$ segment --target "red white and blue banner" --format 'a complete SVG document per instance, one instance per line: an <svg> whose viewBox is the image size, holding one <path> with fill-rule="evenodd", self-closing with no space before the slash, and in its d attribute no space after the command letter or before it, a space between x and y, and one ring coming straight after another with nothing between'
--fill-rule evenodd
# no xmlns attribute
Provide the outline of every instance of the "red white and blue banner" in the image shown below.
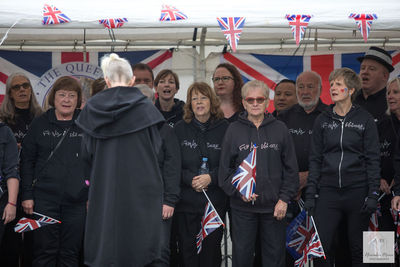
<svg viewBox="0 0 400 267"><path fill-rule="evenodd" d="M268 108L269 113L273 111L274 107L272 102L274 97L274 89L277 83L283 79L290 79L295 81L297 77L301 72L310 70L316 72L321 76L322 82L322 87L321 98L324 103L328 104L332 103L329 92L329 76L332 71L337 68L346 67L350 68L359 74L360 64L357 58L364 55L364 53L350 53L303 56L291 56L273 55L246 53L226 53L221 56L221 62L227 62L236 66L242 75L244 82L257 79L265 82L272 90L270 90L270 104ZM391 51L391 53L395 70L391 73L391 77L396 77L400 75L400 51Z"/></svg>
<svg viewBox="0 0 400 267"><path fill-rule="evenodd" d="M7 78L12 74L16 72L21 72L27 75L31 82L36 96L40 104L44 104L45 97L51 88L56 79L63 76L73 76L81 80L88 79L96 79L102 76L102 72L99 66L101 57L108 53L102 52L30 52L8 51L0 51L0 103L4 97ZM153 70L155 75L161 70L165 68L171 68L172 64L172 56L173 52L169 50L150 50L146 51L118 52L116 53L129 60L132 65L141 62L148 64Z"/></svg>

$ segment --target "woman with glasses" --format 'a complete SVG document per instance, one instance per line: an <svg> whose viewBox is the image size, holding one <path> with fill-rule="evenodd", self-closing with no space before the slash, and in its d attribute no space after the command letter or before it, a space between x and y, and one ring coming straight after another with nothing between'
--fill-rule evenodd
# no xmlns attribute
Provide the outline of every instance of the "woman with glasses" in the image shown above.
<svg viewBox="0 0 400 267"><path fill-rule="evenodd" d="M236 67L228 63L220 63L216 68L212 78L213 83L214 87L214 91L220 100L221 104L221 109L223 112L225 118L230 122L235 121L238 117L239 113L243 110L241 94L241 89L243 85L242 77Z"/></svg>
<svg viewBox="0 0 400 267"><path fill-rule="evenodd" d="M42 110L36 99L30 80L24 73L14 73L7 78L4 100L0 107L0 120L10 127L18 145L20 149L22 141L28 130L29 126L34 118L42 114ZM31 261L30 249L32 241L32 237L31 233L24 233L24 243L22 247L22 236L14 231L14 227L19 217L21 217L22 213L21 209L17 209L17 219L11 223L7 224L3 238L3 244L0 248L0 265L9 266L17 266L22 248L24 248L23 257L23 262L27 263Z"/></svg>
<svg viewBox="0 0 400 267"><path fill-rule="evenodd" d="M74 77L61 77L54 84L48 98L51 108L33 121L22 143L21 164L22 206L26 214L39 213L61 221L61 224L51 224L33 231L33 261L32 266L78 266L78 258L83 239L87 196L87 189L82 159L80 158L82 133L81 129L76 125L75 121L78 115L82 99L82 94L80 84Z"/></svg>
<svg viewBox="0 0 400 267"><path fill-rule="evenodd" d="M30 124L34 118L42 114L42 110L37 101L29 79L24 73L15 73L10 75L6 83L6 93L0 108L0 119L9 126L12 130L19 146L20 146Z"/></svg>
<svg viewBox="0 0 400 267"><path fill-rule="evenodd" d="M298 173L293 141L284 123L275 119L272 115L264 113L269 103L269 88L261 81L254 80L245 84L242 89L243 104L245 111L240 114L236 122L231 123L226 133L222 147L219 174L219 183L229 197L232 215L233 249L233 266L252 266L255 248L256 236L260 237L262 261L262 266L285 266L285 255L286 225L285 218L288 202L295 196L298 189ZM252 150L256 145L256 182L254 194L247 198L240 193L232 184L232 179L239 166Z"/></svg>
<svg viewBox="0 0 400 267"><path fill-rule="evenodd" d="M202 218L207 203L207 199L202 191L205 190L214 206L223 220L225 216L223 212L226 205L226 197L223 191L218 186L218 169L222 142L228 123L223 117L223 113L219 107L219 100L210 86L202 82L196 82L191 85L188 90L186 103L184 107L184 112L183 121L179 122L175 127L175 131L179 142L182 162L181 189L181 198L175 209L175 216L178 226L178 240L180 254L183 266L199 267L202 266L212 266L217 267L221 266L221 243L223 231L222 226L206 237L203 242L201 252L197 255L196 242L196 236L200 231ZM207 158L209 169L208 173L200 173L199 171L203 158Z"/></svg>

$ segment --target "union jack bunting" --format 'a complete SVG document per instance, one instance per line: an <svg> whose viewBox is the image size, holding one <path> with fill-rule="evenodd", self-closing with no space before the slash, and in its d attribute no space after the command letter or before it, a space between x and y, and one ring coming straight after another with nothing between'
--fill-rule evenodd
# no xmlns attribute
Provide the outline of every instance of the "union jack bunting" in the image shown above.
<svg viewBox="0 0 400 267"><path fill-rule="evenodd" d="M381 206L379 202L378 201L377 210L372 214L371 215L369 223L368 230L369 231L379 231L378 221L378 217L382 216L381 211Z"/></svg>
<svg viewBox="0 0 400 267"><path fill-rule="evenodd" d="M253 149L248 155L242 162L239 166L234 175L231 182L236 189L245 197L248 199L254 194L256 185L256 146L254 143Z"/></svg>
<svg viewBox="0 0 400 267"><path fill-rule="evenodd" d="M215 230L221 226L221 225L224 226L224 224L217 212L214 208L210 202L208 202L206 206L204 214L202 218L201 227L199 234L196 237L196 241L197 253L198 255L201 251L202 247L202 243L205 238Z"/></svg>
<svg viewBox="0 0 400 267"><path fill-rule="evenodd" d="M234 52L236 51L240 37L245 21L245 17L218 17L217 20L223 33L228 41L230 46Z"/></svg>
<svg viewBox="0 0 400 267"><path fill-rule="evenodd" d="M14 229L16 233L17 232L20 233L29 231L37 229L43 226L44 226L57 223L61 223L61 222L52 218L45 216L41 216L41 218L37 220L32 219L23 217L19 220Z"/></svg>
<svg viewBox="0 0 400 267"><path fill-rule="evenodd" d="M317 232L314 232L312 235L311 240L307 243L305 248L301 257L295 261L295 267L303 267L308 261L309 260L313 258L323 257L325 258L326 257L320 240L319 236Z"/></svg>
<svg viewBox="0 0 400 267"><path fill-rule="evenodd" d="M359 14L351 13L349 16L349 18L353 18L355 21L357 26L360 31L365 43L366 43L370 32L373 20L378 19L377 15L375 14Z"/></svg>
<svg viewBox="0 0 400 267"><path fill-rule="evenodd" d="M315 232L315 228L311 219L311 217L307 215L304 209L291 223L287 228L286 233L286 245L287 249L294 259L299 259L302 255L305 248Z"/></svg>
<svg viewBox="0 0 400 267"><path fill-rule="evenodd" d="M56 7L52 5L49 5L45 4L43 10L43 22L42 20L43 25L56 24L66 23L71 21L72 20L63 13Z"/></svg>
<svg viewBox="0 0 400 267"><path fill-rule="evenodd" d="M123 26L125 22L127 22L129 21L125 18L114 18L110 19L103 19L99 20L99 23L104 25L104 27L111 29L115 28L119 28Z"/></svg>
<svg viewBox="0 0 400 267"><path fill-rule="evenodd" d="M294 36L296 43L297 47L299 45L304 36L306 29L311 18L311 16L309 15L288 15L290 14L286 15L286 18L289 22L289 26L290 26Z"/></svg>
<svg viewBox="0 0 400 267"><path fill-rule="evenodd" d="M169 21L186 20L188 17L182 12L173 6L167 5L162 5L160 21Z"/></svg>

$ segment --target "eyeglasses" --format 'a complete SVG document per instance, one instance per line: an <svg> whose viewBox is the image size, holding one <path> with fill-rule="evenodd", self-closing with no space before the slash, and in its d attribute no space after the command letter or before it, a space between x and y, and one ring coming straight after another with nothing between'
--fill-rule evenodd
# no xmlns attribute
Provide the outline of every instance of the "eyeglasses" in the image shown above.
<svg viewBox="0 0 400 267"><path fill-rule="evenodd" d="M68 94L64 93L56 93L57 96L61 98L62 98L62 99L67 97L69 99L73 99L77 97L77 94L73 93Z"/></svg>
<svg viewBox="0 0 400 267"><path fill-rule="evenodd" d="M233 77L228 76L224 76L222 77L215 77L212 79L214 83L218 83L219 81L223 81L224 83L227 82L232 79L233 81Z"/></svg>
<svg viewBox="0 0 400 267"><path fill-rule="evenodd" d="M203 102L207 100L209 98L206 96L203 96L199 97L192 97L191 101L194 102Z"/></svg>
<svg viewBox="0 0 400 267"><path fill-rule="evenodd" d="M31 87L30 83L26 82L27 83L17 84L11 87L12 90L16 91L20 90L21 86L22 87L25 89L29 89Z"/></svg>
<svg viewBox="0 0 400 267"><path fill-rule="evenodd" d="M255 104L253 103L257 102L257 104L261 104L265 102L266 98L264 97L258 97L256 98L249 97L245 98L245 101L250 104Z"/></svg>

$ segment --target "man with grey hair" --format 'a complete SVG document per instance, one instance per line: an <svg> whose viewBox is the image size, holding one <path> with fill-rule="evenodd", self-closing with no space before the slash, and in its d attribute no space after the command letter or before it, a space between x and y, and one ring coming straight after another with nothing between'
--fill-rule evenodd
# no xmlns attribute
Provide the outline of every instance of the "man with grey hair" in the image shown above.
<svg viewBox="0 0 400 267"><path fill-rule="evenodd" d="M277 117L277 119L283 121L289 130L294 142L298 166L299 172L299 189L296 200L300 199L302 191L306 184L308 175L308 161L309 149L314 121L321 112L327 108L327 105L323 104L320 99L322 84L320 75L318 73L311 71L305 71L298 76L296 82L296 92L298 103L286 110L281 111ZM287 218L290 222L300 211L300 210L296 202L291 202L288 207ZM286 266L293 266L294 262L292 258L287 256L286 259Z"/></svg>
<svg viewBox="0 0 400 267"><path fill-rule="evenodd" d="M321 77L316 72L310 71L305 71L299 75L296 81L296 92L298 100L298 103L291 108L280 113L277 118L285 122L294 141L299 170L300 187L297 200L301 195L301 191L305 186L308 174L308 158L309 146L314 122L316 118L327 106L321 102L320 98L321 90Z"/></svg>
<svg viewBox="0 0 400 267"><path fill-rule="evenodd" d="M361 63L359 75L362 81L362 90L360 90L354 102L367 110L374 118L376 123L382 120L387 109L386 94L386 85L388 81L390 72L394 70L392 63L392 57L388 52L380 48L372 46L368 50L363 57L356 58Z"/></svg>

